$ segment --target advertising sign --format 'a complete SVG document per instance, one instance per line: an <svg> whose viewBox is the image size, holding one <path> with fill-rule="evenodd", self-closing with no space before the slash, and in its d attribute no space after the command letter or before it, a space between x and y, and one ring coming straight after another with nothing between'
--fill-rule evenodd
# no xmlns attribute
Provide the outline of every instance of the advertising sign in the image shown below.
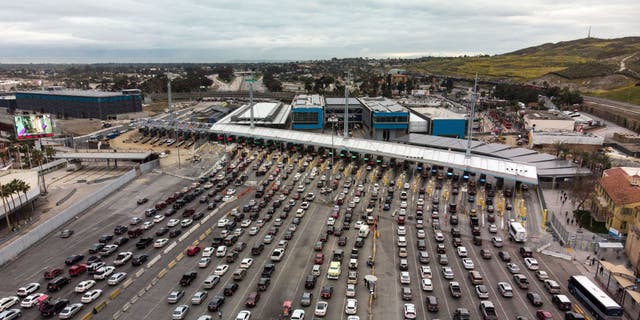
<svg viewBox="0 0 640 320"><path fill-rule="evenodd" d="M43 137L49 137L54 136L52 119L50 114L42 114L40 115L15 115L16 137L18 140L35 139Z"/></svg>

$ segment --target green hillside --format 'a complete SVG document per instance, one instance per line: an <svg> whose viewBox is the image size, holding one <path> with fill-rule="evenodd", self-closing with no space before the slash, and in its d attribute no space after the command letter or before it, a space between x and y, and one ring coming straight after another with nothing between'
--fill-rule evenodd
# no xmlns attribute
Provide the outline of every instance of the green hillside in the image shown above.
<svg viewBox="0 0 640 320"><path fill-rule="evenodd" d="M607 59L629 55L640 51L640 37L628 37L615 39L600 39L592 38L539 45L500 55L492 56L436 58L429 58L421 62L406 66L408 70L433 74L472 78L476 72L484 79L507 80L515 82L521 82L535 79L550 73L573 79L580 77L601 76L611 74L617 70L618 61ZM632 68L638 64L630 63L627 67Z"/></svg>

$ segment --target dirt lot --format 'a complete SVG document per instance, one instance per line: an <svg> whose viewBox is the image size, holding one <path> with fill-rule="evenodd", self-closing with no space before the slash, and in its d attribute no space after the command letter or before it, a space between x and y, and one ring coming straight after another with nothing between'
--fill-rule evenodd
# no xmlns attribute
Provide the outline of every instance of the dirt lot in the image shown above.
<svg viewBox="0 0 640 320"><path fill-rule="evenodd" d="M66 134L71 134L75 136L85 135L98 130L102 128L101 120L97 119L69 119L65 120L61 119L55 119L55 125L61 133Z"/></svg>
<svg viewBox="0 0 640 320"><path fill-rule="evenodd" d="M177 164L178 160L178 152L175 146L167 147L169 146L155 146L148 144L143 144L133 142L142 135L134 130L135 131L130 131L116 138L109 141L111 149L114 149L123 152L155 152L160 153L165 152L168 156L161 158L161 165L164 166ZM192 160L194 152L191 147L187 149L183 148L180 148L180 161L184 163Z"/></svg>

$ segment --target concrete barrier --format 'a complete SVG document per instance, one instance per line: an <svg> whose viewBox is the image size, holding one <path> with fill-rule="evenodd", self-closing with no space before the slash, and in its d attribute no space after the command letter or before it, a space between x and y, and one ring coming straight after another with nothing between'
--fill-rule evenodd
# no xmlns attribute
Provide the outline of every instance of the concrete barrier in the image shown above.
<svg viewBox="0 0 640 320"><path fill-rule="evenodd" d="M160 260L161 256L161 254L156 255L152 260L150 260L147 264L147 268L151 268L156 262ZM141 270L143 270L142 268Z"/></svg>
<svg viewBox="0 0 640 320"><path fill-rule="evenodd" d="M163 253L166 254L170 251L177 245L177 241L173 241L175 242L172 242L169 246L164 249Z"/></svg>
<svg viewBox="0 0 640 320"><path fill-rule="evenodd" d="M80 319L83 320L88 320L92 319L93 315L93 313L91 312L86 314Z"/></svg>
<svg viewBox="0 0 640 320"><path fill-rule="evenodd" d="M206 232L202 234L201 235L198 239L200 241L201 241L205 239L207 235Z"/></svg>
<svg viewBox="0 0 640 320"><path fill-rule="evenodd" d="M146 292L146 288L143 288L139 290L137 294L138 297L142 297Z"/></svg>
<svg viewBox="0 0 640 320"><path fill-rule="evenodd" d="M570 255L560 253L548 250L542 250L541 253L546 255L558 258L564 259L569 261L573 260L573 257Z"/></svg>
<svg viewBox="0 0 640 320"><path fill-rule="evenodd" d="M114 290L109 294L109 299L112 300L114 300L121 292L121 290L122 289L118 288Z"/></svg>
<svg viewBox="0 0 640 320"><path fill-rule="evenodd" d="M146 269L142 269L138 270L135 274L136 277L138 278L144 274L145 270Z"/></svg>
<svg viewBox="0 0 640 320"><path fill-rule="evenodd" d="M164 268L158 273L157 277L160 278L164 277L168 272L168 269Z"/></svg>
<svg viewBox="0 0 640 320"><path fill-rule="evenodd" d="M133 296L130 300L130 304L134 304L138 301L139 297L137 295Z"/></svg>
<svg viewBox="0 0 640 320"><path fill-rule="evenodd" d="M176 256L175 261L181 261L184 257L185 256L184 253L181 253Z"/></svg>
<svg viewBox="0 0 640 320"><path fill-rule="evenodd" d="M115 320L119 319L121 315L121 311L117 311L114 313L112 318Z"/></svg>
<svg viewBox="0 0 640 320"><path fill-rule="evenodd" d="M103 310L106 306L107 305L107 301L105 300L103 300L94 307L92 312L94 313L92 314L96 314Z"/></svg>
<svg viewBox="0 0 640 320"><path fill-rule="evenodd" d="M177 264L176 260L172 260L168 265L167 267L168 269L172 269Z"/></svg>
<svg viewBox="0 0 640 320"><path fill-rule="evenodd" d="M156 278L155 276L151 281L151 285L154 286L157 284L158 280L157 276Z"/></svg>
<svg viewBox="0 0 640 320"><path fill-rule="evenodd" d="M200 242L200 240L196 240L198 239L194 240L192 243L192 246L198 246Z"/></svg>
<svg viewBox="0 0 640 320"><path fill-rule="evenodd" d="M128 279L124 282L123 283L123 288L127 288L128 287L132 284L133 280L133 279L130 278Z"/></svg>
<svg viewBox="0 0 640 320"><path fill-rule="evenodd" d="M125 312L131 307L131 303L129 302L128 302L124 304L122 308L122 311Z"/></svg>

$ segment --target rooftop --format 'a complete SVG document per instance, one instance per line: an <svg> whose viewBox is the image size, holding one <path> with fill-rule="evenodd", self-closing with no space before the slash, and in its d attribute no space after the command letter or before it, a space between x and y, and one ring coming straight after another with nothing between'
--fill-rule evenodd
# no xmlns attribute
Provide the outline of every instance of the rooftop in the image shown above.
<svg viewBox="0 0 640 320"><path fill-rule="evenodd" d="M301 108L322 108L324 105L324 97L318 94L310 95L301 94L293 98L292 105L292 109ZM344 99L342 99L342 100L344 104Z"/></svg>
<svg viewBox="0 0 640 320"><path fill-rule="evenodd" d="M623 205L640 202L640 185L632 185L633 176L640 174L640 168L622 167L616 167L604 171L603 176L599 181L599 183L607 194L616 205Z"/></svg>
<svg viewBox="0 0 640 320"><path fill-rule="evenodd" d="M287 120L292 106L287 105L280 102L259 102L254 104L254 120L256 124L284 124ZM240 107L223 118L217 123L238 124L250 124L250 116L251 112L248 104L247 104Z"/></svg>
<svg viewBox="0 0 640 320"><path fill-rule="evenodd" d="M363 105L367 108L374 112L408 112L406 108L403 107L396 102L392 100L382 97L361 97L363 98L358 98Z"/></svg>
<svg viewBox="0 0 640 320"><path fill-rule="evenodd" d="M85 153L73 152L57 153L53 158L60 159L96 159L105 160L109 159L122 160L136 160L140 161L145 159L151 156L152 152L108 152L86 152Z"/></svg>
<svg viewBox="0 0 640 320"><path fill-rule="evenodd" d="M325 104L326 106L330 106L337 105L344 106L345 102L345 98L333 97L326 97L325 100ZM349 105L355 105L359 106L361 105L360 101L356 98L349 97L348 100Z"/></svg>
<svg viewBox="0 0 640 320"><path fill-rule="evenodd" d="M67 96L90 97L95 97L99 98L104 97L114 97L124 95L120 92L109 92L89 90L55 90L53 91L19 91L16 93L28 94L51 95Z"/></svg>
<svg viewBox="0 0 640 320"><path fill-rule="evenodd" d="M410 108L415 112L419 113L433 120L436 119L466 119L466 114L459 113L453 111L448 108L436 107L414 107Z"/></svg>
<svg viewBox="0 0 640 320"><path fill-rule="evenodd" d="M563 113L536 110L526 114L525 117L532 120L573 120L573 118L572 118L567 115Z"/></svg>

